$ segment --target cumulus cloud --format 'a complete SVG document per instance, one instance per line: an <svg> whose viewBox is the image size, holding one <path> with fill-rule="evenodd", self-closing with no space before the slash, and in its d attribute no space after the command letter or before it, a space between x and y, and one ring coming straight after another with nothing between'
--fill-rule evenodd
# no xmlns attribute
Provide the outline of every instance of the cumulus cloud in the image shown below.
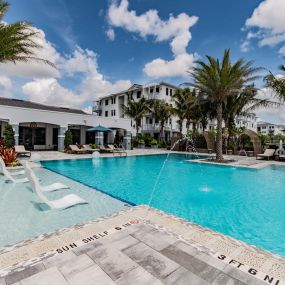
<svg viewBox="0 0 285 285"><path fill-rule="evenodd" d="M189 54L185 53L186 54L181 54L177 56L172 60L168 61L160 58L156 59L151 62L147 63L144 68L144 72L150 77L166 77L181 76L185 76L185 72L191 67L194 66L195 57L193 54Z"/></svg>
<svg viewBox="0 0 285 285"><path fill-rule="evenodd" d="M187 74L187 71L193 67L193 60L189 60L194 57L192 54L188 54L186 49L192 37L189 29L198 22L198 17L194 16L190 16L185 13L182 13L175 17L171 14L167 20L162 20L159 16L157 10L152 9L138 16L135 10L129 10L129 4L128 0L123 0L119 3L113 1L110 6L108 12L108 19L110 26L123 28L130 32L137 33L140 37L145 38L149 36L152 36L156 42L169 41L174 59L169 61L159 58L155 59L151 62L146 64L144 70L147 75L151 77L164 77L168 74L167 76L179 76ZM182 64L181 58L187 59L187 64ZM175 67L173 71L169 71L171 67ZM168 69L165 72L164 68Z"/></svg>
<svg viewBox="0 0 285 285"><path fill-rule="evenodd" d="M12 87L12 82L10 78L6 76L0 76L0 96L3 97L11 97L12 93L11 95Z"/></svg>
<svg viewBox="0 0 285 285"><path fill-rule="evenodd" d="M282 46L280 50L279 49L280 53L285 55L285 19L284 15L285 7L285 0L263 0L259 5L253 12L250 18L247 19L245 25L246 29L249 30L247 36L247 40L250 40L250 35L254 35L258 40L260 46L274 46L278 44ZM258 33L253 33L252 29L258 30Z"/></svg>
<svg viewBox="0 0 285 285"><path fill-rule="evenodd" d="M44 104L49 104L57 106L72 107L77 107L84 103L84 98L80 97L70 90L60 85L58 81L54 78L49 78L47 79L36 79L30 82L28 82L22 86L23 93L27 96L30 101L38 102Z"/></svg>

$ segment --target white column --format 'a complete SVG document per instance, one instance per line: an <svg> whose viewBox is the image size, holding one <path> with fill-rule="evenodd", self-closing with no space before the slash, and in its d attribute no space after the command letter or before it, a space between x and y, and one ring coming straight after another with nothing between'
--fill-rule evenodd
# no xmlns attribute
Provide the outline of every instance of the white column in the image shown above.
<svg viewBox="0 0 285 285"><path fill-rule="evenodd" d="M58 151L63 151L65 147L64 144L65 133L67 129L67 127L65 126L61 126L59 127L58 136Z"/></svg>
<svg viewBox="0 0 285 285"><path fill-rule="evenodd" d="M19 145L19 124L12 124L13 132L14 130L15 145Z"/></svg>

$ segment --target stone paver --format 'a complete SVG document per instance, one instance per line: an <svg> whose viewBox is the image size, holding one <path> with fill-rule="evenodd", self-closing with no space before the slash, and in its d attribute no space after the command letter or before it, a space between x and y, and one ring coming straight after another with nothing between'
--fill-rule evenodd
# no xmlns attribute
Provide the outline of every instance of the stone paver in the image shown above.
<svg viewBox="0 0 285 285"><path fill-rule="evenodd" d="M63 276L56 267L52 267L48 269L34 275L25 279L21 280L20 284L23 285L68 285L67 281L65 280Z"/></svg>
<svg viewBox="0 0 285 285"><path fill-rule="evenodd" d="M112 280L98 265L94 264L94 265L74 275L70 278L68 279L68 283L71 285L112 285L116 284Z"/></svg>
<svg viewBox="0 0 285 285"><path fill-rule="evenodd" d="M278 272L267 277L267 283L261 281L265 276L262 271L258 272L258 279L248 272L251 259L259 258L253 265L261 265L265 257L267 268L271 268L273 264L279 264L273 256L260 250L254 249L232 239L224 237L214 232L180 220L153 209L140 206L121 213L105 220L100 218L97 222L90 222L83 226L76 226L71 229L62 230L65 238L70 230L86 232L85 241L74 241L78 245L58 255L55 251L40 257L34 256L33 261L12 267L0 280L0 285L9 285L14 284L18 285L47 284L57 285L96 284L154 284L158 285L165 284L202 284L230 285L235 284L260 285L264 284L285 285L281 278L279 282L277 274L282 274L279 268L273 268ZM223 251L222 243L224 239L226 247L224 255L233 254L239 260L244 260L244 266L240 269L236 269L237 261L230 265L228 256L227 262L220 260L215 252L210 251L206 246L213 244L219 251ZM206 233L214 238L209 241L200 240L200 244L193 242L191 238L195 232ZM65 245L60 240L61 232L37 240L44 246L45 239L56 238L60 247ZM21 252L21 248L26 246L34 252L33 244L37 245L37 241L29 242L16 246L17 251L10 249L12 253ZM179 224L187 234L185 239L169 229L175 225L177 229ZM98 227L103 234L98 239L94 238L86 241L87 237L91 237L98 233ZM156 222L163 221L163 227L159 224L152 224L152 216ZM75 238L85 236L81 234L74 234ZM2 255L9 255L9 248ZM141 218L146 216L151 220L145 220Z"/></svg>

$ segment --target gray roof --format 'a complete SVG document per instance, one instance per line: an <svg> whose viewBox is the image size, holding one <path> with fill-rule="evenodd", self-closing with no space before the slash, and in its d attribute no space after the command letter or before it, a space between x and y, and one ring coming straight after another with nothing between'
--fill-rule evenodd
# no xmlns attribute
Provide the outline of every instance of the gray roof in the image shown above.
<svg viewBox="0 0 285 285"><path fill-rule="evenodd" d="M24 100L10 98L0 97L0 105L5 106L9 106L21 108L25 108L50 111L78 114L82 114L86 115L87 114L83 111L79 109L74 109L63 107L58 107L46 105Z"/></svg>

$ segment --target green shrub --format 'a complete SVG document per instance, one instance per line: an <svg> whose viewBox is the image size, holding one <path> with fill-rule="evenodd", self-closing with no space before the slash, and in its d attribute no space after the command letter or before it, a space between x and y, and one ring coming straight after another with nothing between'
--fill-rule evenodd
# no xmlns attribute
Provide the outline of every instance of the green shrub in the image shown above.
<svg viewBox="0 0 285 285"><path fill-rule="evenodd" d="M94 149L98 148L98 145L96 144L91 144L91 148Z"/></svg>
<svg viewBox="0 0 285 285"><path fill-rule="evenodd" d="M15 142L14 131L11 125L9 124L7 124L4 129L3 133L4 137L4 145L6 148L10 148L15 146Z"/></svg>
<svg viewBox="0 0 285 285"><path fill-rule="evenodd" d="M150 143L152 145L157 145L158 143L158 141L157 140L153 138Z"/></svg>
<svg viewBox="0 0 285 285"><path fill-rule="evenodd" d="M139 139L138 142L138 144L145 144L145 141L143 139Z"/></svg>
<svg viewBox="0 0 285 285"><path fill-rule="evenodd" d="M65 133L64 145L66 149L69 145L72 145L73 141L72 132L69 130L68 129Z"/></svg>

